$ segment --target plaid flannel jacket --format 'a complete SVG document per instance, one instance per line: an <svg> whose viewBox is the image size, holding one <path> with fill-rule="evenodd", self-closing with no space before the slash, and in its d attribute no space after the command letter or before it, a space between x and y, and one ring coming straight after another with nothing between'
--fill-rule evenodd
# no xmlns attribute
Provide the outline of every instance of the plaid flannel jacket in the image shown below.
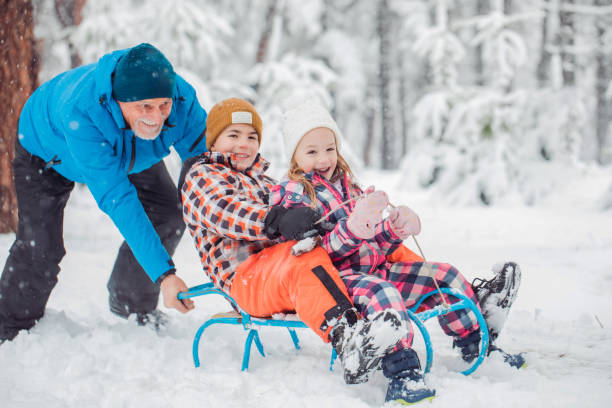
<svg viewBox="0 0 612 408"><path fill-rule="evenodd" d="M204 270L216 286L228 293L237 267L251 255L279 242L269 239L264 233L264 222L269 210L268 200L269 192L275 181L264 173L270 164L258 154L252 166L244 171L237 170L233 164L233 155L228 153L207 152L199 156L187 174L182 189L183 214L185 222L194 240Z"/></svg>
<svg viewBox="0 0 612 408"><path fill-rule="evenodd" d="M347 227L347 220L354 207L354 201L347 204L342 204L345 200L361 195L362 191L351 183L345 174L341 180L341 192L323 177L315 173L306 173L306 178L312 182L317 200L315 209L324 216L336 209L327 220L336 226L323 237L322 245L341 274L348 273L370 273L380 266L386 266L386 257L398 248L402 241L391 229L388 220L384 220L376 226L376 234L372 239L364 240L353 235ZM270 205L281 205L288 208L299 206L311 206L311 200L305 192L302 184L298 182L289 180L284 180L279 184L273 187L270 196Z"/></svg>

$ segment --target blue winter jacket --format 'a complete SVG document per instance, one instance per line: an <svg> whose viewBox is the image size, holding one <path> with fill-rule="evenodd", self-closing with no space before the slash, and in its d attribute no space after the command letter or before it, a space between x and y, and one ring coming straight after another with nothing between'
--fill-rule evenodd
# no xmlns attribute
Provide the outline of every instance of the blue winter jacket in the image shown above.
<svg viewBox="0 0 612 408"><path fill-rule="evenodd" d="M128 174L141 172L164 158L173 146L183 160L202 153L206 150L204 135L206 120L206 113L198 102L194 89L177 74L175 94L171 112L160 135L155 140L145 140L137 137L127 127L118 104L112 97L111 75L120 57L130 50L126 49L113 52L102 57L97 63L79 67L63 73L40 86L30 97L24 106L19 121L19 140L25 149L53 165L53 169L68 179L87 184L100 209L109 215L132 250L136 258L154 282L163 274L173 268L172 261L138 199L136 190L128 178Z"/></svg>

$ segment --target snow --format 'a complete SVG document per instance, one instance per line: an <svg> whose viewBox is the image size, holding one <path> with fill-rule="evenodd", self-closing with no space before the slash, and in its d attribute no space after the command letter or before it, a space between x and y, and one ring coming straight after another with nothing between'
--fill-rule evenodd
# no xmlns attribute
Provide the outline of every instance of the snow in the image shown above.
<svg viewBox="0 0 612 408"><path fill-rule="evenodd" d="M298 330L303 349L295 351L288 333L282 328L262 328L260 333L267 357L263 359L253 348L249 372L240 372L245 333L241 327L215 325L207 329L200 343L201 368L194 368L191 356L192 337L201 323L213 314L231 309L221 297L196 298L196 309L185 316L167 309L172 322L161 334L116 317L108 311L106 284L121 239L109 219L97 209L87 189L76 187L66 208L65 235L66 256L62 262L60 279L50 299L46 315L34 329L0 346L0 393L3 407L210 407L382 407L387 383L380 372L375 373L369 383L349 386L344 383L339 365L329 372L330 347L307 329ZM576 196L589 201L598 187L603 191L609 184L592 182L570 186L574 198L536 207L452 207L433 200L421 190L398 191L399 172L368 171L361 180L388 191L392 202L410 205L419 215L424 226L418 240L428 260L450 261L468 277L491 278L493 265L510 259L519 263L524 274L521 288L497 344L509 352L526 351L528 366L519 371L504 364L500 358L490 357L473 375L466 377L458 373L465 367L435 322L428 323L435 350L432 372L427 376L427 383L438 391L431 406L478 407L599 407L606 406L612 395L612 214L580 205ZM205 282L191 238L186 233L174 257L180 274L190 286ZM0 235L0 261L3 265L14 235ZM424 362L424 347L418 333L415 338L415 348Z"/></svg>

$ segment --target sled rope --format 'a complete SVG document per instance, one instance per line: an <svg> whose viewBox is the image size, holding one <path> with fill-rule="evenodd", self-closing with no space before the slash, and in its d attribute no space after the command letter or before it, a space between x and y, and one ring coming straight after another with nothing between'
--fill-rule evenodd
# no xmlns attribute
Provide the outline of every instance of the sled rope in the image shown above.
<svg viewBox="0 0 612 408"><path fill-rule="evenodd" d="M314 223L315 225L320 223L327 219L328 217L339 209L344 205L352 201L354 201L363 196L359 196L357 197L351 198L342 202L334 209L329 212L321 218Z"/></svg>
<svg viewBox="0 0 612 408"><path fill-rule="evenodd" d="M412 235L412 237L418 249L420 254L424 261L424 264L428 270L431 277L434 283L436 288L442 299L442 303L445 308L449 308L450 306L443 294L435 278L435 275L426 259L424 254L419 244L414 235Z"/></svg>
<svg viewBox="0 0 612 408"><path fill-rule="evenodd" d="M415 236L413 234L412 237L424 262L424 264L428 271L442 300L442 303L445 308L449 308L450 306L443 294L435 278L435 275L431 267L427 261L425 256ZM332 210L314 223L315 225L320 223L327 219L329 216L339 209L344 205L359 198L363 197L363 195L356 197L347 199L341 203L336 208ZM397 207L389 202L389 206L395 208Z"/></svg>
<svg viewBox="0 0 612 408"><path fill-rule="evenodd" d="M428 271L430 276L432 279L439 294L441 298L443 307L448 309L450 306L443 294L435 278L435 275L425 256L415 236L411 235L417 247L420 254L423 259L424 264ZM396 206L390 203L389 204L392 208L396 208Z"/></svg>

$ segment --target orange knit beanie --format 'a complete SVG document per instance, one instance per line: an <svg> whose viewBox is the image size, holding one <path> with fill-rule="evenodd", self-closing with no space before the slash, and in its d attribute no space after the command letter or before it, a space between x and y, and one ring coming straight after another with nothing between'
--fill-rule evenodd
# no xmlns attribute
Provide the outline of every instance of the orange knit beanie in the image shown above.
<svg viewBox="0 0 612 408"><path fill-rule="evenodd" d="M260 117L254 107L248 102L242 99L236 98L229 98L218 103L209 111L206 123L206 143L207 149L210 149L216 139L225 128L232 124L247 124L253 126L258 135L259 142L261 145L262 127L262 122Z"/></svg>

